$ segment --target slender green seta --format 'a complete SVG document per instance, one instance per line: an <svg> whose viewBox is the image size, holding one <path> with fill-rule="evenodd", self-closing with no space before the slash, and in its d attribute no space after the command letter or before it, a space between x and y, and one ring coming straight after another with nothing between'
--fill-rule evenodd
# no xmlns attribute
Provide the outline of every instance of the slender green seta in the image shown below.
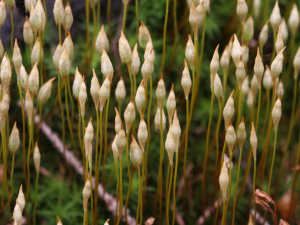
<svg viewBox="0 0 300 225"><path fill-rule="evenodd" d="M274 146L272 160L270 175L269 177L268 188L267 194L270 194L270 189L272 177L273 168L274 164L276 150L277 134L277 128L275 131Z"/></svg>
<svg viewBox="0 0 300 225"><path fill-rule="evenodd" d="M175 152L176 156L176 160L175 167L174 177L173 192L173 203L174 207L173 214L172 225L176 224L175 223L176 209L176 181L177 177L178 163L178 151Z"/></svg>
<svg viewBox="0 0 300 225"><path fill-rule="evenodd" d="M169 183L169 187L168 191L167 200L166 212L167 216L167 225L169 225L169 208L170 194L172 185L173 173L173 165L171 165L170 171L171 169L171 174ZM174 213L175 215L175 210Z"/></svg>
<svg viewBox="0 0 300 225"><path fill-rule="evenodd" d="M123 20L122 30L125 34L125 28L126 22L127 12L128 4L124 4L124 7Z"/></svg>
<svg viewBox="0 0 300 225"><path fill-rule="evenodd" d="M168 18L169 4L169 0L167 0L166 3L166 8L165 15L164 26L163 41L163 51L162 62L160 72L161 74L164 68L165 60L166 44L166 38L167 24Z"/></svg>
<svg viewBox="0 0 300 225"><path fill-rule="evenodd" d="M120 190L119 195L119 205L120 203L119 210L119 216L118 218L117 225L119 225L122 215L123 207L123 196L122 181L122 158L120 158L120 181L119 192Z"/></svg>
<svg viewBox="0 0 300 225"><path fill-rule="evenodd" d="M11 51L13 54L13 42L14 44L13 39L14 29L14 25L13 16L12 7L10 7L10 12L11 26L12 30L11 31Z"/></svg>
<svg viewBox="0 0 300 225"><path fill-rule="evenodd" d="M38 171L36 177L35 192L35 200L33 214L33 225L37 224L36 223L36 209L37 205L38 193L38 183L39 177L39 173Z"/></svg>
<svg viewBox="0 0 300 225"><path fill-rule="evenodd" d="M256 225L256 211L257 213L255 198L255 193L256 177L256 159L254 159L254 166L253 181L253 200L255 212L254 215L254 225Z"/></svg>
<svg viewBox="0 0 300 225"><path fill-rule="evenodd" d="M129 135L130 131L129 130L127 134L126 151L127 167L128 171L129 181L129 186L126 200L125 205L125 213L126 225L127 223L127 211L128 203L131 191L132 180L130 168L129 159Z"/></svg>

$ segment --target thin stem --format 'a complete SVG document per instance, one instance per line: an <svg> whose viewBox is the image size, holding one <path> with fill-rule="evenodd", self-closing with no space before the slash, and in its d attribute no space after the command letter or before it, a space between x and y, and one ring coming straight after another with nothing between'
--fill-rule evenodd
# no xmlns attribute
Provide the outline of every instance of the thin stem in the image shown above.
<svg viewBox="0 0 300 225"><path fill-rule="evenodd" d="M141 191L141 198L140 202L141 200L140 206L141 204L140 209L140 224L144 223L143 222L143 203L142 205L143 199L143 194L142 189L144 186L143 181L144 183L145 171L145 154L146 153L142 152L142 177L140 185Z"/></svg>
<svg viewBox="0 0 300 225"><path fill-rule="evenodd" d="M234 202L233 209L232 224L233 225L235 224L235 217L236 201L237 192L239 181L239 176L241 163L242 155L243 148L241 144L240 147L240 153L239 157L238 168L237 177L235 190L234 195Z"/></svg>
<svg viewBox="0 0 300 225"><path fill-rule="evenodd" d="M94 224L93 218L94 220L93 212L94 214L93 205L93 193L91 190L91 198L90 196L91 202L91 224ZM89 167L90 171L90 175L92 178L92 165ZM97 189L99 188L94 188Z"/></svg>
<svg viewBox="0 0 300 225"><path fill-rule="evenodd" d="M108 0L107 7L107 21L109 28L109 39L111 43L113 32L112 34L112 29L110 17L111 9L111 0ZM99 22L100 14L99 16L98 20ZM99 10L99 15L100 13L100 8Z"/></svg>
<svg viewBox="0 0 300 225"><path fill-rule="evenodd" d="M138 7L138 0L135 1L135 5L136 19L136 34L135 38L137 41L138 36L139 26L139 22Z"/></svg>
<svg viewBox="0 0 300 225"><path fill-rule="evenodd" d="M271 184L272 176L273 169L275 156L276 150L277 134L277 129L275 129L275 133L274 144L273 154L271 168L269 179L268 185L268 189L267 194L270 194L270 188Z"/></svg>
<svg viewBox="0 0 300 225"><path fill-rule="evenodd" d="M118 213L119 197L119 172L118 165L118 161L116 158L115 162L115 166L117 175L117 179L116 194L116 198L117 206L115 212L115 216L116 214L115 218L118 218ZM96 214L96 211L95 212Z"/></svg>
<svg viewBox="0 0 300 225"><path fill-rule="evenodd" d="M166 44L166 38L167 24L168 18L169 4L169 0L167 0L166 3L166 8L165 15L164 26L163 41L163 49L162 62L160 72L161 74L164 68L165 60Z"/></svg>
<svg viewBox="0 0 300 225"><path fill-rule="evenodd" d="M97 18L96 23L97 21L97 28L98 26L98 25L100 21L100 13L101 13L100 9L101 5L101 1L99 1L97 7Z"/></svg>
<svg viewBox="0 0 300 225"><path fill-rule="evenodd" d="M82 157L83 173L84 175L85 162L84 158L85 158L84 150L82 146L81 133L81 110L80 105L78 100L78 109L79 113L78 128L78 137L80 145Z"/></svg>
<svg viewBox="0 0 300 225"><path fill-rule="evenodd" d="M136 216L136 224L138 224L138 220L139 212L141 216L142 214L142 192L141 194L142 189L141 191L142 185L142 181L140 173L140 168L138 165L137 169L138 167L138 171L139 185L139 190L138 205L139 205Z"/></svg>
<svg viewBox="0 0 300 225"><path fill-rule="evenodd" d="M256 177L256 159L254 159L254 167L253 182L253 200L255 212L254 217L254 225L256 225L256 211L257 213L255 198L255 193Z"/></svg>
<svg viewBox="0 0 300 225"><path fill-rule="evenodd" d="M13 39L14 29L14 25L13 16L12 7L10 7L10 12L11 26L12 30L11 31L11 51L13 54Z"/></svg>
<svg viewBox="0 0 300 225"><path fill-rule="evenodd" d="M73 124L74 114L74 103L71 92L70 83L70 79L68 75L67 77L67 83L68 93L71 104L72 109L71 114L71 125ZM77 152L77 148L74 141L73 129L71 126L71 136L73 136L72 141L73 147Z"/></svg>
<svg viewBox="0 0 300 225"><path fill-rule="evenodd" d="M218 217L219 207L221 195L221 191L219 191L218 199L217 204L216 212L215 216L214 225L218 224L217 223Z"/></svg>
<svg viewBox="0 0 300 225"><path fill-rule="evenodd" d="M259 91L258 104L257 111L256 124L255 129L256 127L256 132L257 132L259 117L260 112L261 98L261 89L262 89L260 86Z"/></svg>
<svg viewBox="0 0 300 225"><path fill-rule="evenodd" d="M218 119L217 123L216 132L216 156L215 163L216 167L218 165L219 153L219 133L220 125L222 118L222 104L220 100L221 99L218 99L219 111ZM217 170L215 170L214 176L216 179L217 175ZM224 94L223 96L223 100L225 98Z"/></svg>
<svg viewBox="0 0 300 225"><path fill-rule="evenodd" d="M169 186L167 198L167 204L166 208L167 218L167 225L169 225L169 208L170 194L172 185L173 173L173 165L171 165L171 174L169 184ZM174 213L175 215L175 210Z"/></svg>
<svg viewBox="0 0 300 225"><path fill-rule="evenodd" d="M127 132L126 150L127 167L128 171L129 181L129 186L126 200L125 205L125 213L126 225L127 223L127 208L130 195L131 191L131 187L132 181L130 168L129 159L129 147L128 149L129 141L129 135L130 131Z"/></svg>
<svg viewBox="0 0 300 225"><path fill-rule="evenodd" d="M58 73L58 93L60 108L62 121L62 125L63 139L63 143L64 157L65 155L65 124L64 115L62 102L61 93L61 88L60 90L61 84L61 78L59 72Z"/></svg>
<svg viewBox="0 0 300 225"><path fill-rule="evenodd" d="M99 187L98 186L99 180L98 172L100 168L98 168L98 148L99 130L100 125L99 122L99 118L98 109L96 108L97 125L96 132L96 136L95 153L95 187ZM94 204L94 214L95 218L94 220L97 225L97 211L98 193L98 189L96 188L94 190L94 197L95 195ZM117 176L117 186L119 181L118 179L118 175ZM117 172L118 173L118 169ZM116 214L117 216L117 213Z"/></svg>
<svg viewBox="0 0 300 225"><path fill-rule="evenodd" d="M86 62L87 58L88 51L90 43L90 38L89 25L90 21L89 12L89 0L85 0L85 4L86 20L86 47L84 57L84 62Z"/></svg>
<svg viewBox="0 0 300 225"><path fill-rule="evenodd" d="M251 162L252 150L250 149L247 158L248 156L247 161L247 165L245 173L243 179L240 190L238 195L237 202L237 206L239 201L239 200L241 196L242 195L245 188L247 179L249 174Z"/></svg>
<svg viewBox="0 0 300 225"><path fill-rule="evenodd" d="M132 77L130 66L130 63L127 63L127 66L130 79L131 87L131 97L135 96L134 95L133 89L134 87Z"/></svg>
<svg viewBox="0 0 300 225"><path fill-rule="evenodd" d="M228 71L229 70L223 70L223 93L222 106L223 108L225 101L225 95L227 83Z"/></svg>
<svg viewBox="0 0 300 225"><path fill-rule="evenodd" d="M226 223L226 217L225 213L226 215L226 210L225 205L226 207L226 203L224 200L223 205L223 210L222 219L222 223L220 224L224 225L223 224L225 225Z"/></svg>
<svg viewBox="0 0 300 225"><path fill-rule="evenodd" d="M137 87L136 89L136 75L137 74L133 75L133 78L134 90L133 89L134 95L133 94L134 98L135 99Z"/></svg>
<svg viewBox="0 0 300 225"><path fill-rule="evenodd" d="M231 192L231 188L232 168L231 163L232 165L232 154L230 154L230 158L229 169L229 189L227 202L226 207L226 211L224 221L225 225L226 223L227 214L230 198Z"/></svg>
<svg viewBox="0 0 300 225"><path fill-rule="evenodd" d="M39 31L40 45L39 44L40 48L39 51L40 55L39 59L40 67L40 73L41 83L41 87L43 84L43 64L42 49L42 34L40 29Z"/></svg>
<svg viewBox="0 0 300 225"><path fill-rule="evenodd" d="M103 162L102 177L103 188L105 192L105 185L106 187L105 180L105 169L107 154L107 129L108 113L110 98L110 96L109 96L106 103L106 112L105 119L104 136L104 158Z"/></svg>
<svg viewBox="0 0 300 225"><path fill-rule="evenodd" d="M29 195L30 183L30 168L29 164L30 162L31 146L32 133L31 130L32 130L31 127L33 126L33 122L32 120L30 125L29 123L29 139L30 139L28 147L27 162L27 170L28 174L27 179L28 177L27 184L28 184L26 192L26 197L25 199L26 203ZM6 140L4 139L3 139L4 141ZM27 204L26 205L27 207Z"/></svg>
<svg viewBox="0 0 300 225"><path fill-rule="evenodd" d="M176 182L177 178L178 162L178 151L175 152L176 156L175 171L174 176L173 191L173 204L174 206L173 210L173 214L172 225L176 224L175 223L176 209Z"/></svg>
<svg viewBox="0 0 300 225"><path fill-rule="evenodd" d="M211 102L210 113L208 126L207 130L206 141L206 147L204 163L203 171L202 188L202 210L204 210L205 206L205 183L206 169L208 156L209 146L209 139L211 123L213 107L214 97L214 85L212 85Z"/></svg>
<svg viewBox="0 0 300 225"><path fill-rule="evenodd" d="M39 175L39 171L37 171L36 179L35 190L35 200L33 214L33 225L37 224L36 223L36 209L37 205L38 191L38 183Z"/></svg>
<svg viewBox="0 0 300 225"><path fill-rule="evenodd" d="M262 20L263 23L267 22L266 21L268 10L269 4L269 0L266 0L264 6Z"/></svg>
<svg viewBox="0 0 300 225"><path fill-rule="evenodd" d="M10 200L9 195L10 197L9 191L7 179L7 154L8 154L6 132L5 128L4 127L1 133L2 133L3 155L4 167L4 178L3 180L6 188L7 196L7 201L9 212L9 218L11 218ZM7 124L6 125L7 127ZM4 196L3 197L4 199Z"/></svg>
<svg viewBox="0 0 300 225"><path fill-rule="evenodd" d="M39 107L38 112L39 110L39 122L37 128L38 131L40 130L40 126L42 119L42 104L40 104ZM38 132L36 134L36 138L38 141L39 132Z"/></svg>
<svg viewBox="0 0 300 225"><path fill-rule="evenodd" d="M119 225L121 217L122 217L123 203L123 196L122 181L122 158L120 158L120 182L119 191L120 189L119 198L120 203L119 209L119 213L118 220L116 224Z"/></svg>
<svg viewBox="0 0 300 225"><path fill-rule="evenodd" d="M186 102L186 130L185 145L184 159L183 172L184 183L183 194L183 213L185 216L185 205L186 189L186 166L187 154L188 142L189 120L189 100L187 97Z"/></svg>
<svg viewBox="0 0 300 225"><path fill-rule="evenodd" d="M87 212L85 210L84 212L84 216L83 225L86 225L86 220L87 214L86 216Z"/></svg>
<svg viewBox="0 0 300 225"><path fill-rule="evenodd" d="M298 164L299 160L300 152L300 134L299 137L299 142L298 146L297 157L295 163L294 171L293 173L292 184L292 188L291 199L294 199L295 186L296 170L297 172L296 168ZM290 206L289 219L292 215L292 207L293 201L291 201Z"/></svg>
<svg viewBox="0 0 300 225"><path fill-rule="evenodd" d="M124 4L124 7L123 20L122 30L125 34L125 28L126 22L127 12L128 4Z"/></svg>
<svg viewBox="0 0 300 225"><path fill-rule="evenodd" d="M14 168L15 156L15 152L13 152L12 160L11 173L10 181L11 185L11 198L10 199L13 197L14 193L13 178Z"/></svg>
<svg viewBox="0 0 300 225"><path fill-rule="evenodd" d="M82 141L83 141L82 145L83 153L84 153L83 157L85 157L85 149L84 144L85 128L85 124L84 115L81 115L82 119L81 117L82 123ZM84 175L85 179L86 181L88 177L87 170L87 169L86 170L86 171ZM88 163L86 159L86 165L85 165L86 169L88 166ZM86 158L87 160L87 157Z"/></svg>
<svg viewBox="0 0 300 225"><path fill-rule="evenodd" d="M103 147L102 140L103 135L102 131L103 133L102 124L102 114L103 114L101 110L100 113L100 152L98 160L98 167L97 165L98 169L97 174L98 174L97 176L99 180L100 163L101 165L102 151Z"/></svg>
<svg viewBox="0 0 300 225"><path fill-rule="evenodd" d="M27 186L27 181L26 177L27 179L26 170L26 156L25 139L25 119L24 106L22 93L21 88L20 79L18 79L18 86L20 99L21 103L22 113L22 118L23 132L22 130L23 138L22 140L23 144L23 167L24 177L26 188Z"/></svg>

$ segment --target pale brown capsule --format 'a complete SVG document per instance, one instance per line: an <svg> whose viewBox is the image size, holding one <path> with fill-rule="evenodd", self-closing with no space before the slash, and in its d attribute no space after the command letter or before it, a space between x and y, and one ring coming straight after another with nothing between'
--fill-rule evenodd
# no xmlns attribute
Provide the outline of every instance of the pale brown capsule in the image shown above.
<svg viewBox="0 0 300 225"><path fill-rule="evenodd" d="M182 73L181 84L184 90L185 96L187 100L188 98L192 84L192 80L191 79L189 70L185 59L184 61L185 67Z"/></svg>
<svg viewBox="0 0 300 225"><path fill-rule="evenodd" d="M109 57L104 49L102 49L101 62L101 71L105 79L108 75L112 74L111 75L110 80L111 83L112 81L114 70L112 64Z"/></svg>
<svg viewBox="0 0 300 225"><path fill-rule="evenodd" d="M21 211L22 212L24 208L26 203L25 202L25 197L22 189L22 185L21 184L18 195L17 200L19 204Z"/></svg>
<svg viewBox="0 0 300 225"><path fill-rule="evenodd" d="M252 216L252 214L250 214L249 217L248 225L253 225Z"/></svg>
<svg viewBox="0 0 300 225"><path fill-rule="evenodd" d="M71 8L69 2L67 2L67 6L65 7L65 11L64 15L63 24L64 28L67 32L71 30L70 29L73 23L73 16Z"/></svg>
<svg viewBox="0 0 300 225"><path fill-rule="evenodd" d="M20 141L19 130L18 130L16 122L15 121L14 126L10 135L9 140L9 145L8 143L9 151L13 153L14 153L18 150L20 145Z"/></svg>
<svg viewBox="0 0 300 225"><path fill-rule="evenodd" d="M119 54L121 59L123 63L129 63L131 59L131 49L127 39L126 38L122 30L121 31L121 35L119 39L119 45L118 50L119 48Z"/></svg>
<svg viewBox="0 0 300 225"><path fill-rule="evenodd" d="M237 2L237 6L236 11L242 22L243 23L245 22L245 18L246 18L248 12L248 8L247 4L245 0L238 0Z"/></svg>
<svg viewBox="0 0 300 225"><path fill-rule="evenodd" d="M80 89L82 80L82 76L79 71L77 66L76 69L73 85L72 88L73 94L77 100L78 96L79 98Z"/></svg>
<svg viewBox="0 0 300 225"><path fill-rule="evenodd" d="M231 155L232 157L232 154L233 148L236 142L236 134L234 128L231 123L230 121L228 128L227 129L226 136L226 140L228 147L230 157Z"/></svg>
<svg viewBox="0 0 300 225"><path fill-rule="evenodd" d="M199 17L193 0L192 1L190 9L189 21L192 28L194 32L194 36L197 41L198 36L199 22Z"/></svg>
<svg viewBox="0 0 300 225"><path fill-rule="evenodd" d="M31 93L35 93L35 95L38 91L39 87L39 72L37 68L37 64L36 62L30 73L28 79L28 87Z"/></svg>
<svg viewBox="0 0 300 225"><path fill-rule="evenodd" d="M249 78L248 80L249 76L246 76L243 82L242 87L242 95L243 99L248 93L249 89Z"/></svg>
<svg viewBox="0 0 300 225"><path fill-rule="evenodd" d="M188 35L188 41L186 45L186 49L185 54L187 60L191 67L194 67L195 65L195 47L193 43L192 39L190 35Z"/></svg>
<svg viewBox="0 0 300 225"><path fill-rule="evenodd" d="M228 190L229 180L228 169L226 165L225 159L224 158L223 164L219 178L219 182L222 194L223 201L226 202L227 188Z"/></svg>
<svg viewBox="0 0 300 225"><path fill-rule="evenodd" d="M203 25L206 14L206 10L204 6L204 1L200 1L202 2L199 4L198 5L196 8L198 14L199 22L199 27L202 27Z"/></svg>
<svg viewBox="0 0 300 225"><path fill-rule="evenodd" d="M299 16L299 12L296 4L294 2L293 7L290 14L288 22L289 27L293 35L295 35L298 29L300 21Z"/></svg>
<svg viewBox="0 0 300 225"><path fill-rule="evenodd" d="M37 32L37 29L35 25L34 24L33 18L35 7L32 2L31 4L30 14L29 21L30 23L33 31L36 36Z"/></svg>
<svg viewBox="0 0 300 225"><path fill-rule="evenodd" d="M165 143L165 147L168 155L170 165L173 165L173 157L175 149L175 145L173 137L171 130L172 130L172 124L170 124L169 131L168 131Z"/></svg>
<svg viewBox="0 0 300 225"><path fill-rule="evenodd" d="M167 100L166 106L168 113L168 115L169 123L173 122L172 121L172 119L174 111L176 108L176 100L174 90L174 83L173 83Z"/></svg>
<svg viewBox="0 0 300 225"><path fill-rule="evenodd" d="M100 108L99 108L102 113L106 100L109 98L110 94L111 85L110 78L111 74L107 76L104 81L100 89L99 94Z"/></svg>
<svg viewBox="0 0 300 225"><path fill-rule="evenodd" d="M294 80L297 80L298 74L300 70L300 47L299 47L296 53L293 61L294 71Z"/></svg>
<svg viewBox="0 0 300 225"><path fill-rule="evenodd" d="M22 223L22 212L20 207L18 203L18 201L16 201L16 204L14 208L13 214L13 218L17 223L17 225L21 225Z"/></svg>
<svg viewBox="0 0 300 225"><path fill-rule="evenodd" d="M156 92L156 96L159 107L162 108L163 106L163 102L165 98L166 92L165 88L165 84L164 82L162 73L161 72L161 76L157 86Z"/></svg>
<svg viewBox="0 0 300 225"><path fill-rule="evenodd" d="M89 158L88 159L90 169L92 166L92 143L94 135L94 129L92 123L92 118L90 118L89 122L86 128L84 136L84 143L85 157Z"/></svg>
<svg viewBox="0 0 300 225"><path fill-rule="evenodd" d="M285 96L284 95L284 86L282 80L280 80L276 91L277 96L279 96L280 92L281 93L281 97Z"/></svg>
<svg viewBox="0 0 300 225"><path fill-rule="evenodd" d="M57 215L57 221L58 219L57 225L63 225L59 217Z"/></svg>
<svg viewBox="0 0 300 225"><path fill-rule="evenodd" d="M144 56L144 60L146 60L146 59L149 54L150 53L151 53L153 57L153 62L155 59L155 54L152 41L150 34L148 34L148 40L145 51Z"/></svg>
<svg viewBox="0 0 300 225"><path fill-rule="evenodd" d="M234 35L232 35L228 43L228 50L229 56L232 56L233 44Z"/></svg>
<svg viewBox="0 0 300 225"><path fill-rule="evenodd" d="M249 42L253 37L254 31L254 22L251 14L248 19L246 21L244 27L244 37L245 41Z"/></svg>
<svg viewBox="0 0 300 225"><path fill-rule="evenodd" d="M272 87L272 79L271 72L268 66L266 64L266 68L263 78L263 84L266 89L267 90L269 91Z"/></svg>
<svg viewBox="0 0 300 225"><path fill-rule="evenodd" d="M246 76L246 73L244 65L242 58L242 55L240 58L240 62L238 63L235 75L236 75L236 78L238 82L239 88L241 88L244 80Z"/></svg>
<svg viewBox="0 0 300 225"><path fill-rule="evenodd" d="M256 75L254 74L252 79L251 82L251 88L254 99L256 99L256 96L259 88L258 83L258 81Z"/></svg>
<svg viewBox="0 0 300 225"><path fill-rule="evenodd" d="M245 128L244 118L242 115L242 119L240 124L239 125L237 133L237 138L240 148L241 149L242 149L247 136Z"/></svg>
<svg viewBox="0 0 300 225"><path fill-rule="evenodd" d="M5 0L5 4L10 8L15 7L15 0Z"/></svg>
<svg viewBox="0 0 300 225"><path fill-rule="evenodd" d="M270 22L273 29L273 30L277 31L279 25L281 21L280 8L279 10L278 0L277 0L274 7L272 12L270 16Z"/></svg>
<svg viewBox="0 0 300 225"><path fill-rule="evenodd" d="M35 63L40 63L40 59L41 61L44 57L44 56L43 48L41 52L40 50L40 45L39 36L38 38L37 36L36 41L32 50L31 55L31 63L32 67Z"/></svg>
<svg viewBox="0 0 300 225"><path fill-rule="evenodd" d="M223 96L223 90L221 81L219 76L216 72L214 82L214 95L215 95L217 99L221 99Z"/></svg>
<svg viewBox="0 0 300 225"><path fill-rule="evenodd" d="M174 140L174 148L175 152L178 152L180 137L181 133L181 129L178 117L177 116L177 111L176 109L174 113L174 117L173 119L171 132Z"/></svg>
<svg viewBox="0 0 300 225"><path fill-rule="evenodd" d="M86 181L82 192L83 198L83 206L84 212L86 212L88 208L88 201L91 195L92 189L92 185L90 175L89 175L87 180Z"/></svg>
<svg viewBox="0 0 300 225"><path fill-rule="evenodd" d="M25 91L28 84L28 75L24 66L22 65L21 64L20 73L20 84L23 91Z"/></svg>
<svg viewBox="0 0 300 225"><path fill-rule="evenodd" d="M134 48L132 52L131 62L130 69L131 67L131 72L133 76L136 76L139 70L140 66L140 60L137 49L137 43L136 43Z"/></svg>
<svg viewBox="0 0 300 225"><path fill-rule="evenodd" d="M13 53L13 62L18 78L20 75L20 70L22 63L22 57L20 49L17 42L17 38L16 37L15 41ZM1 52L0 54L1 56Z"/></svg>
<svg viewBox="0 0 300 225"><path fill-rule="evenodd" d="M253 5L254 17L257 18L259 17L261 2L261 0L254 0Z"/></svg>
<svg viewBox="0 0 300 225"><path fill-rule="evenodd" d="M84 77L83 76L80 87L79 94L78 98L81 110L81 116L84 117L85 113L85 105L87 98L87 96L86 85L84 81Z"/></svg>
<svg viewBox="0 0 300 225"><path fill-rule="evenodd" d="M261 30L260 34L259 35L259 47L261 50L266 43L268 39L268 34L269 26L268 28L269 21L270 20L268 20Z"/></svg>
<svg viewBox="0 0 300 225"><path fill-rule="evenodd" d="M149 31L148 29L142 21L141 20L141 24L139 28L139 43L142 48L145 49L149 39Z"/></svg>
<svg viewBox="0 0 300 225"><path fill-rule="evenodd" d="M228 45L227 45L224 50L220 59L220 63L223 71L227 71L229 66L230 60L230 56L228 50Z"/></svg>
<svg viewBox="0 0 300 225"><path fill-rule="evenodd" d="M282 34L281 29L281 25L279 25L277 36L275 45L276 53L278 53L283 49L284 45L283 37Z"/></svg>
<svg viewBox="0 0 300 225"><path fill-rule="evenodd" d="M283 67L283 59L284 61L283 51L284 51L286 47L284 47L277 55L273 61L271 65L271 73L273 81L277 79L282 71Z"/></svg>
<svg viewBox="0 0 300 225"><path fill-rule="evenodd" d="M55 66L56 70L59 70L59 62L61 54L63 49L60 43L57 45L57 46L55 51L53 55L53 62Z"/></svg>
<svg viewBox="0 0 300 225"><path fill-rule="evenodd" d="M38 174L40 170L40 165L41 157L37 142L36 141L35 145L33 157L34 162L36 171Z"/></svg>
<svg viewBox="0 0 300 225"><path fill-rule="evenodd" d="M98 110L99 104L99 97L100 85L94 69L93 67L93 77L91 81L90 93L93 99L96 110Z"/></svg>
<svg viewBox="0 0 300 225"><path fill-rule="evenodd" d="M249 60L249 50L248 46L244 45L241 47L242 51L242 57L244 65L248 65L247 64Z"/></svg>
<svg viewBox="0 0 300 225"><path fill-rule="evenodd" d="M5 55L2 60L1 67L0 77L1 79L1 83L4 88L4 91L10 84L10 83L12 75L12 70L9 58L8 57L7 53L5 53Z"/></svg>
<svg viewBox="0 0 300 225"><path fill-rule="evenodd" d="M282 18L280 26L281 26L281 31L284 43L286 43L288 38L288 29L284 18Z"/></svg>
<svg viewBox="0 0 300 225"><path fill-rule="evenodd" d="M5 118L7 114L9 109L10 99L8 92L9 89L7 88L2 98L2 101L0 103L0 116L1 120L5 120L7 118Z"/></svg>
<svg viewBox="0 0 300 225"><path fill-rule="evenodd" d="M71 63L70 60L66 47L65 47L61 54L59 61L59 72L61 77L68 76L69 76L70 71L71 67Z"/></svg>
<svg viewBox="0 0 300 225"><path fill-rule="evenodd" d="M140 148L133 135L132 136L132 141L130 145L130 158L131 162L135 167L139 167L142 163L142 152Z"/></svg>
<svg viewBox="0 0 300 225"><path fill-rule="evenodd" d="M37 101L39 105L43 105L47 102L51 95L53 81L57 78L55 77L51 79L45 83L44 84L40 89L38 93L37 100Z"/></svg>
<svg viewBox="0 0 300 225"><path fill-rule="evenodd" d="M34 8L36 5L36 0L25 0L24 3L25 3L25 7L27 11L30 11L31 7L31 3L32 1Z"/></svg>
<svg viewBox="0 0 300 225"><path fill-rule="evenodd" d="M281 93L280 93L277 100L274 105L272 112L272 117L274 126L274 130L277 130L278 125L282 114L281 101Z"/></svg>
<svg viewBox="0 0 300 225"><path fill-rule="evenodd" d="M115 130L117 134L121 129L122 125L122 121L119 113L116 107L115 110L115 114L116 112L115 121Z"/></svg>
<svg viewBox="0 0 300 225"><path fill-rule="evenodd" d="M249 109L252 110L253 108L254 97L251 88L248 92L248 96L247 97L246 103Z"/></svg>
<svg viewBox="0 0 300 225"><path fill-rule="evenodd" d="M116 144L116 141L117 135L116 135L112 144L112 150L115 162L116 164L118 157L119 159L119 153L118 148Z"/></svg>
<svg viewBox="0 0 300 225"><path fill-rule="evenodd" d="M254 72L256 75L259 87L260 89L261 85L261 82L264 71L264 67L261 56L260 57L259 46L257 49L257 54L255 60L254 68Z"/></svg>
<svg viewBox="0 0 300 225"><path fill-rule="evenodd" d="M109 223L108 223L110 220L111 219L107 219L104 225L109 225Z"/></svg>
<svg viewBox="0 0 300 225"><path fill-rule="evenodd" d="M65 10L64 9L62 0L55 0L53 11L53 12L55 23L60 25L63 22Z"/></svg>
<svg viewBox="0 0 300 225"><path fill-rule="evenodd" d="M6 19L6 9L4 0L1 0L0 3L0 29L4 23Z"/></svg>
<svg viewBox="0 0 300 225"><path fill-rule="evenodd" d="M127 142L126 138L126 134L123 127L123 123L121 126L121 130L117 133L116 139L116 143L119 153L119 157L122 158L123 151L125 147Z"/></svg>
<svg viewBox="0 0 300 225"><path fill-rule="evenodd" d="M152 74L154 70L154 60L155 58L152 53L153 51L153 49L152 49L147 56L142 66L141 71L145 84L147 84L148 79L149 79Z"/></svg>
<svg viewBox="0 0 300 225"><path fill-rule="evenodd" d="M124 117L126 129L126 133L129 133L133 122L134 122L136 116L134 103L133 98L132 96L131 99L131 100L127 106L124 113Z"/></svg>
<svg viewBox="0 0 300 225"><path fill-rule="evenodd" d="M118 80L117 86L115 90L115 95L116 99L120 105L123 102L126 96L126 93L125 84L122 78L122 77L121 75L119 82Z"/></svg>
<svg viewBox="0 0 300 225"><path fill-rule="evenodd" d="M229 120L230 122L233 116L235 111L234 108L234 102L233 95L234 91L233 90L229 97L227 101L223 110L223 115L225 123L225 127L226 131L229 125Z"/></svg>
<svg viewBox="0 0 300 225"><path fill-rule="evenodd" d="M41 2L41 0L38 0L34 10L33 15L31 15L32 19L31 25L32 25L38 30L44 30L46 20L45 13L43 6Z"/></svg>
<svg viewBox="0 0 300 225"><path fill-rule="evenodd" d="M232 50L232 55L231 53L234 62L236 66L237 68L240 61L240 58L242 54L242 51L240 43L237 38L236 34L234 34L234 38Z"/></svg>
<svg viewBox="0 0 300 225"><path fill-rule="evenodd" d="M148 134L147 125L144 119L144 115L143 115L140 121L138 129L138 134L137 132L138 139L142 152L144 152L145 145L147 141L148 137Z"/></svg>
<svg viewBox="0 0 300 225"><path fill-rule="evenodd" d="M251 124L252 125L250 137L250 142L253 154L254 161L255 159L256 161L257 145L257 137L253 121Z"/></svg>
<svg viewBox="0 0 300 225"><path fill-rule="evenodd" d="M32 124L33 110L33 102L31 97L30 92L27 86L26 90L25 99L25 108L27 113L28 121L28 122L30 126L34 124Z"/></svg>
<svg viewBox="0 0 300 225"><path fill-rule="evenodd" d="M144 106L145 102L145 94L144 81L142 80L137 90L135 98L135 103L136 107L140 114L142 113L142 110Z"/></svg>
<svg viewBox="0 0 300 225"><path fill-rule="evenodd" d="M109 43L106 33L104 29L104 25L102 25L101 29L98 34L95 44L95 48L98 53L102 55L102 48L107 52L109 48Z"/></svg>
<svg viewBox="0 0 300 225"><path fill-rule="evenodd" d="M74 47L72 39L70 32L68 32L68 36L65 39L62 46L62 49L65 49L66 48L69 58L70 59L72 59L74 54Z"/></svg>
<svg viewBox="0 0 300 225"><path fill-rule="evenodd" d="M218 51L219 47L219 44L218 44L214 52L214 54L210 63L210 67L211 75L213 79L212 78L212 83L214 83L214 77L217 72L219 68L219 55Z"/></svg>
<svg viewBox="0 0 300 225"><path fill-rule="evenodd" d="M161 113L160 109L161 110L159 106L158 109L157 109L154 121L155 123L155 129L156 131L160 131L161 129ZM162 130L163 128L162 133L165 130L166 126L166 118L165 113L162 107Z"/></svg>

